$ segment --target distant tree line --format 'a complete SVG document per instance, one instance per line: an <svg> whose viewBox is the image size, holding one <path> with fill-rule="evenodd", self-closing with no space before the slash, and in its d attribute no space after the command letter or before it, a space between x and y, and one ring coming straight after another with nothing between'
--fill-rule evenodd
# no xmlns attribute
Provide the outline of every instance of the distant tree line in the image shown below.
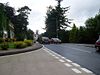
<svg viewBox="0 0 100 75"><path fill-rule="evenodd" d="M27 6L22 7L17 10L16 11L13 7L9 6L9 3L4 3L6 4L0 3L0 37L4 36L3 35L3 31L6 30L7 30L8 35L8 39L10 34L8 33L10 33L9 26L9 22L13 23L14 27L15 38L18 40L24 40L25 38L28 39L26 38L31 39L33 38L33 31L27 28L28 23L29 25L28 18L28 14L30 14L31 9Z"/></svg>
<svg viewBox="0 0 100 75"><path fill-rule="evenodd" d="M95 43L95 41L99 38L100 32L100 13L99 13L95 15L95 17L88 18L85 23L85 26L80 26L78 29L75 25L75 23L72 28L69 32L69 42L76 43Z"/></svg>

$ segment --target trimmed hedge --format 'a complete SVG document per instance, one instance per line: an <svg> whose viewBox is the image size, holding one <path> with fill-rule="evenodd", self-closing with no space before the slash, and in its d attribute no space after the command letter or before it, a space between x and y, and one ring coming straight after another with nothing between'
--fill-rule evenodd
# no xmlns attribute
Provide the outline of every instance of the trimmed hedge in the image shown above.
<svg viewBox="0 0 100 75"><path fill-rule="evenodd" d="M22 41L17 42L13 43L15 44L15 48L23 48L27 47L27 44Z"/></svg>
<svg viewBox="0 0 100 75"><path fill-rule="evenodd" d="M24 40L24 42L28 45L26 46L31 46L32 44L32 40Z"/></svg>
<svg viewBox="0 0 100 75"><path fill-rule="evenodd" d="M18 48L18 49L27 47L28 46L32 46L33 42L33 40L28 40L20 41L12 42L16 40L14 39L0 39L1 42L0 47L1 50L7 50L9 48ZM6 41L7 41L7 42L6 43Z"/></svg>

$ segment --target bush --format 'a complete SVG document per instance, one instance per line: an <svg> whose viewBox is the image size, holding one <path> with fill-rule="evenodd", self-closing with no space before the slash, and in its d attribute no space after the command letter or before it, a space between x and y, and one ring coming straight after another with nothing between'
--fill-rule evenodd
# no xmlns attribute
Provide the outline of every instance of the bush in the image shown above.
<svg viewBox="0 0 100 75"><path fill-rule="evenodd" d="M23 48L27 47L27 44L21 41L17 42L14 43L16 48Z"/></svg>
<svg viewBox="0 0 100 75"><path fill-rule="evenodd" d="M7 50L9 46L8 47L8 43L4 42L6 43L2 43L1 46L2 51L3 50Z"/></svg>
<svg viewBox="0 0 100 75"><path fill-rule="evenodd" d="M12 40L10 38L6 38L5 40L4 38L5 42L10 42Z"/></svg>
<svg viewBox="0 0 100 75"><path fill-rule="evenodd" d="M4 42L3 38L0 38L0 43L3 43Z"/></svg>
<svg viewBox="0 0 100 75"><path fill-rule="evenodd" d="M26 46L31 46L32 44L32 40L24 40L24 42L28 45Z"/></svg>
<svg viewBox="0 0 100 75"><path fill-rule="evenodd" d="M16 38L11 38L11 42L15 42L16 40Z"/></svg>
<svg viewBox="0 0 100 75"><path fill-rule="evenodd" d="M12 48L16 48L15 45L15 43L13 42L8 42L9 48L11 49Z"/></svg>

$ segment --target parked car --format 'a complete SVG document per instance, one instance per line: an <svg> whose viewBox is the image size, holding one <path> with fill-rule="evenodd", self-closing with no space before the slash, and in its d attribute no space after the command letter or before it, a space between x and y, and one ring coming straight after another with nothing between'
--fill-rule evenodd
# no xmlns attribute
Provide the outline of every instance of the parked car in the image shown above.
<svg viewBox="0 0 100 75"><path fill-rule="evenodd" d="M50 43L50 39L47 37L42 37L42 43L45 44L49 44Z"/></svg>
<svg viewBox="0 0 100 75"><path fill-rule="evenodd" d="M50 40L51 43L57 43L55 44L60 43L61 43L61 40L58 38L51 38L51 42Z"/></svg>
<svg viewBox="0 0 100 75"><path fill-rule="evenodd" d="M95 44L96 51L99 52L100 50L100 39L98 39Z"/></svg>

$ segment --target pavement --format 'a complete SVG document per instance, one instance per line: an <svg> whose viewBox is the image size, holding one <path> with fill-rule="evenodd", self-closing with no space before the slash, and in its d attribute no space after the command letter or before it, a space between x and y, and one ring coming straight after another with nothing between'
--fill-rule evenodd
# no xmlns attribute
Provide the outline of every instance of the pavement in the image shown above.
<svg viewBox="0 0 100 75"><path fill-rule="evenodd" d="M92 74L94 73L90 71L84 68L83 68L79 65L75 63L70 60L65 58L58 54L53 52L53 51L50 50L45 47L41 47L43 48L34 51L23 53L11 55L3 56L0 57L0 75L94 75L96 74Z"/></svg>

